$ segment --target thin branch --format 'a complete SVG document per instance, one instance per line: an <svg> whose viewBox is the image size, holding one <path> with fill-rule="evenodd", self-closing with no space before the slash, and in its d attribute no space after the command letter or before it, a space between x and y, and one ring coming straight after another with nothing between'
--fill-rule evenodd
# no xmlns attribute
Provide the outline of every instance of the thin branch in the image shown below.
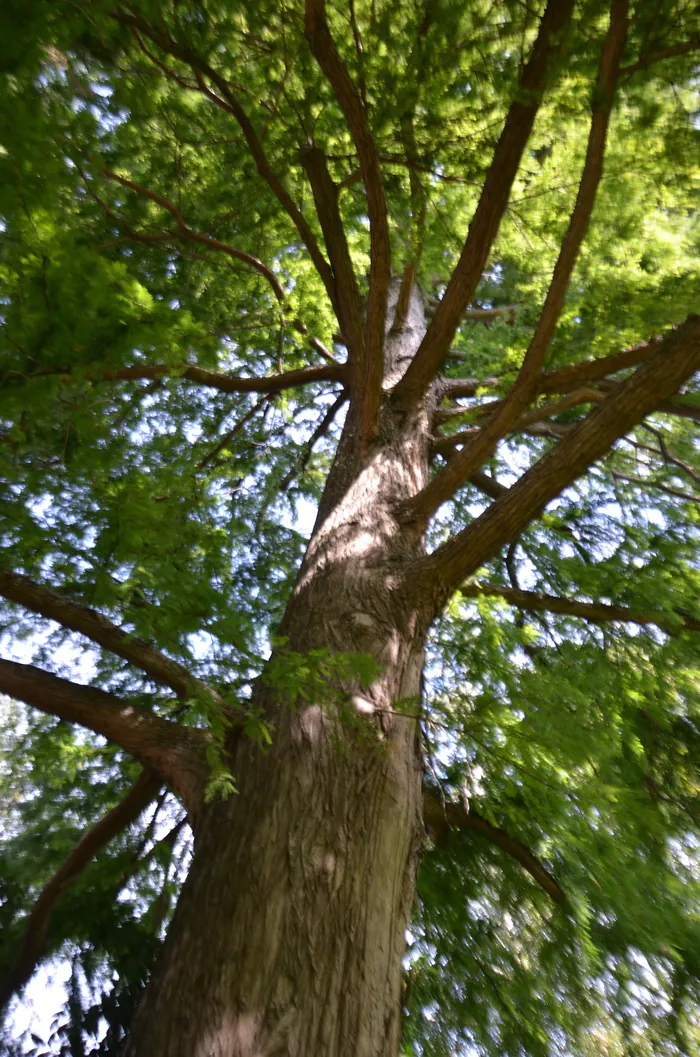
<svg viewBox="0 0 700 1057"><path fill-rule="evenodd" d="M91 186L86 174L80 170L88 193L103 209L110 218L125 229L130 240L147 243L156 243L160 244L172 241L192 242L204 245L208 248L239 260L252 268L266 279L271 287L278 303L283 306L287 300L287 296L275 273L257 257L240 250L221 240L193 230L186 225L182 213L166 199L151 190L106 169L102 173L112 180L118 182L155 202L174 216L179 228L176 232L143 233L133 230L121 216L113 212L109 207L95 192ZM308 328L301 319L295 318L291 324L294 329L305 337L309 345L331 364L338 364L335 359L319 339L309 335Z"/></svg>
<svg viewBox="0 0 700 1057"><path fill-rule="evenodd" d="M310 437L306 445L303 456L298 465L294 466L282 480L278 487L280 492L285 491L289 486L294 478L302 473L308 464L314 448L318 441L326 435L336 416L348 398L346 392L341 392L333 403L328 409L325 415Z"/></svg>
<svg viewBox="0 0 700 1057"><path fill-rule="evenodd" d="M446 355L457 328L480 280L489 253L507 206L512 186L544 93L548 74L555 56L559 53L565 29L571 18L574 0L549 0L540 24L538 35L529 60L521 74L516 101L512 104L495 151L461 255L425 336L410 367L395 389L395 399L402 406L415 406L429 387Z"/></svg>
<svg viewBox="0 0 700 1057"><path fill-rule="evenodd" d="M420 576L414 566L410 579L415 590L430 591L438 603L512 539L555 498L607 452L615 442L655 410L660 401L674 393L700 366L700 316L692 315L663 341L656 355L640 366L631 378L617 386L581 423L571 430L500 498L466 528L418 563L422 570ZM435 590L436 581L442 585L443 593Z"/></svg>
<svg viewBox="0 0 700 1057"><path fill-rule="evenodd" d="M604 399L604 394L589 387L583 387L537 406L521 415L510 427L508 431L523 430L534 424L548 420L554 415L586 403L598 403ZM465 408L439 409L435 416L438 421L453 421L463 415L476 415L477 419L490 415L502 407L506 401L495 401L487 404L475 405ZM482 428L478 423L462 431L438 438L432 447L435 452L443 452L451 449L457 444L468 444L481 436Z"/></svg>
<svg viewBox="0 0 700 1057"><path fill-rule="evenodd" d="M187 823L187 817L183 816L163 837L153 843L146 853L141 854L142 848L137 852L129 869L120 879L117 886L120 892L129 881L133 877L148 864L160 848L167 844L172 849L176 839Z"/></svg>
<svg viewBox="0 0 700 1057"><path fill-rule="evenodd" d="M540 612L547 612L576 617L596 623L617 621L642 625L655 625L671 635L681 629L700 631L700 621L681 613L675 614L651 610L641 610L602 603L593 603L537 592L520 590L485 582L462 585L460 592L467 597L500 597L519 609Z"/></svg>
<svg viewBox="0 0 700 1057"><path fill-rule="evenodd" d="M563 240L543 308L519 372L508 396L480 431L463 449L404 509L406 517L425 522L493 453L499 441L513 429L537 391L540 376L550 344L560 317L571 278L589 223L602 174L609 121L620 61L627 35L627 0L612 0L611 17L593 96L592 117L583 170L575 203L567 230Z"/></svg>
<svg viewBox="0 0 700 1057"><path fill-rule="evenodd" d="M700 405L696 404L682 402L682 397L671 400L660 401L656 410L662 413L692 420L700 423Z"/></svg>
<svg viewBox="0 0 700 1057"><path fill-rule="evenodd" d="M533 408L520 416L514 425L513 429L522 429L534 423L545 421L554 415L578 406L583 403L598 403L604 399L604 395L596 390L589 387L583 387Z"/></svg>
<svg viewBox="0 0 700 1057"><path fill-rule="evenodd" d="M656 353L660 346L661 338L655 338L648 341L595 360L587 360L565 367L541 372L538 384L538 392L545 394L564 393L585 383L597 381L626 368L634 367ZM455 398L472 396L482 389L497 389L503 385L503 378L496 376L483 379L442 379L440 383L440 394L447 398Z"/></svg>
<svg viewBox="0 0 700 1057"><path fill-rule="evenodd" d="M584 361L565 367L542 372L537 390L543 393L563 393L582 384L599 380L624 369L637 366L658 352L662 339L658 337L596 360Z"/></svg>
<svg viewBox="0 0 700 1057"><path fill-rule="evenodd" d="M469 479L469 483L486 495L493 499L498 499L508 491L508 487L504 485L492 476L482 471L476 471Z"/></svg>
<svg viewBox="0 0 700 1057"><path fill-rule="evenodd" d="M469 308L465 310L462 319L467 320L482 322L486 324L503 316L507 316L510 323L514 323L517 310L517 306L513 305L508 305L489 308Z"/></svg>
<svg viewBox="0 0 700 1057"><path fill-rule="evenodd" d="M103 169L103 174L112 181L127 187L140 195L148 198L170 213L176 219L178 231L171 233L171 239L195 242L232 257L248 265L266 279L272 289L277 301L282 304L287 297L279 280L272 270L256 257L238 249L223 241L193 230L186 224L180 211L165 198L135 182L107 169Z"/></svg>
<svg viewBox="0 0 700 1057"><path fill-rule="evenodd" d="M253 125L228 82L195 53L179 44L167 32L156 29L140 16L115 7L110 13L111 17L133 30L136 36L145 36L164 52L185 63L195 72L200 90L215 104L233 116L242 130L258 172L268 185L294 224L308 252L325 287L332 304L336 305L333 277L330 267L320 250L313 231L270 165L261 142ZM213 91L205 82L205 76L215 85L219 92Z"/></svg>
<svg viewBox="0 0 700 1057"><path fill-rule="evenodd" d="M565 907L567 903L566 894L554 877L522 841L512 836L502 828L495 826L471 808L467 810L464 804L443 800L430 789L424 786L423 793L423 818L433 840L439 846L444 846L451 830L477 832L491 843L498 847L519 863L559 906Z"/></svg>
<svg viewBox="0 0 700 1057"><path fill-rule="evenodd" d="M700 49L700 36L695 36L688 41L662 49L657 52L643 56L636 62L622 67L621 72L624 76L629 76L654 64L667 58L675 57L681 55L691 53Z"/></svg>
<svg viewBox="0 0 700 1057"><path fill-rule="evenodd" d="M201 471L212 462L228 443L243 430L248 423L257 413L262 405L269 400L269 396L266 394L259 398L240 420L228 431L224 435L210 452L207 453L199 462L196 467L196 471Z"/></svg>
<svg viewBox="0 0 700 1057"><path fill-rule="evenodd" d="M261 393L270 394L316 382L346 382L347 372L345 365L337 364L315 365L261 378L249 378L217 372L191 365L156 364L125 367L87 369L81 372L81 379L85 378L94 383L117 381L150 380L170 377L183 378L194 383L228 393ZM70 375L73 371L68 367L57 367L37 371L20 377L30 379L52 375Z"/></svg>
<svg viewBox="0 0 700 1057"><path fill-rule="evenodd" d="M678 498L690 502L700 504L700 495L687 492L674 488L659 481L636 475L627 474L613 469L610 474L614 479L621 480L634 484L638 484L664 493L674 498Z"/></svg>
<svg viewBox="0 0 700 1057"><path fill-rule="evenodd" d="M27 917L23 938L17 957L6 976L0 983L0 1010L28 982L45 952L48 925L55 906L105 845L139 817L156 796L161 784L161 779L149 770L143 770L133 785L115 806L86 831L64 861L43 888Z"/></svg>
<svg viewBox="0 0 700 1057"><path fill-rule="evenodd" d="M391 255L386 202L380 166L362 98L354 84L337 50L328 26L324 0L305 0L305 32L311 51L334 91L345 117L356 148L363 182L365 187L370 225L370 260L369 293L366 322L366 340L362 359L354 365L354 397L362 399L358 409L359 436L363 444L373 438L377 430L383 371L383 350L387 304L390 278Z"/></svg>
<svg viewBox="0 0 700 1057"><path fill-rule="evenodd" d="M8 600L59 624L63 627L81 634L140 669L157 682L171 688L179 698L196 697L203 692L211 693L181 665L142 640L120 629L101 613L71 601L52 590L20 574L0 567L0 594Z"/></svg>
<svg viewBox="0 0 700 1057"><path fill-rule="evenodd" d="M646 445L638 445L642 448L656 454L660 454L666 464L674 466L686 474L700 487L700 473L696 472L694 468L670 451L667 445L664 437L661 431L645 424L644 428L655 437L659 445L658 451Z"/></svg>
<svg viewBox="0 0 700 1057"><path fill-rule="evenodd" d="M146 767L159 773L182 799L189 813L196 815L201 803L207 775L207 766L205 754L206 736L202 731L184 727L143 710L111 694L92 687L76 684L31 665L0 659L0 691L45 713L87 728L120 746Z"/></svg>

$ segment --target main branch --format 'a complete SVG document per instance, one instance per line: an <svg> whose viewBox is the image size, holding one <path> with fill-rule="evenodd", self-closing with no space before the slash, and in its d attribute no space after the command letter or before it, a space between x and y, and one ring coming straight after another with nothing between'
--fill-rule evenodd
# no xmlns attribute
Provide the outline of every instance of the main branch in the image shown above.
<svg viewBox="0 0 700 1057"><path fill-rule="evenodd" d="M361 176L366 189L370 230L370 271L364 356L355 366L354 401L360 401L359 416L360 437L364 440L373 436L377 427L383 372L383 348L391 261L387 209L381 172L375 144L370 130L364 103L337 50L327 23L325 0L306 0L305 15L306 36L313 54L332 87L347 121L358 154Z"/></svg>
<svg viewBox="0 0 700 1057"><path fill-rule="evenodd" d="M563 307L572 274L588 227L602 173L606 141L614 91L627 32L627 0L613 0L609 28L604 47L593 97L592 117L583 170L573 211L560 250L543 308L516 379L508 396L483 427L410 504L409 512L412 517L424 522L492 455L499 441L516 425L537 391L540 374Z"/></svg>
<svg viewBox="0 0 700 1057"><path fill-rule="evenodd" d="M462 531L420 562L420 574L412 579L416 590L432 590L438 604L512 539L556 497L608 451L614 443L657 407L660 401L674 393L700 366L700 316L692 315L663 341L658 352L641 366L630 379L616 387L577 427L567 434L499 499ZM435 592L435 579L440 583L442 591Z"/></svg>
<svg viewBox="0 0 700 1057"><path fill-rule="evenodd" d="M77 684L44 671L34 666L0 659L0 692L65 721L83 726L119 745L145 767L150 768L163 777L180 797L191 815L196 815L201 803L207 778L206 737L201 731L184 727L135 707L126 701L99 689Z"/></svg>
<svg viewBox="0 0 700 1057"><path fill-rule="evenodd" d="M511 106L480 196L460 258L419 349L410 367L395 389L395 398L401 406L415 406L432 382L448 350L463 314L474 294L508 203L512 186L544 94L548 74L555 56L559 53L565 29L571 18L574 0L549 0L540 24L538 35L530 58L521 75L516 100Z"/></svg>
<svg viewBox="0 0 700 1057"><path fill-rule="evenodd" d="M69 600L22 575L0 567L0 594L8 600L59 624L63 627L83 635L99 645L139 668L157 682L170 688L181 698L198 696L203 690L202 684L181 665L140 639L128 634L108 620L103 614Z"/></svg>

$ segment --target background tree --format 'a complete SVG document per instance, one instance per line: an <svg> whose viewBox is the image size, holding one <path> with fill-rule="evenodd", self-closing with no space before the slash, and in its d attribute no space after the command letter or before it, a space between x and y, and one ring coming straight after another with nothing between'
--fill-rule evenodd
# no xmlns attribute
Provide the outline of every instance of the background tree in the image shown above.
<svg viewBox="0 0 700 1057"><path fill-rule="evenodd" d="M691 378L700 365L697 64L700 24L693 5L557 0L536 8L518 3L291 3L5 2L0 200L2 223L2 596L8 655L0 664L4 708L3 1001L19 993L41 960L60 953L74 965L66 1007L56 1020L50 1052L107 1054L150 1055L314 1055L628 1053L696 1053L700 965L698 926L698 392Z"/></svg>

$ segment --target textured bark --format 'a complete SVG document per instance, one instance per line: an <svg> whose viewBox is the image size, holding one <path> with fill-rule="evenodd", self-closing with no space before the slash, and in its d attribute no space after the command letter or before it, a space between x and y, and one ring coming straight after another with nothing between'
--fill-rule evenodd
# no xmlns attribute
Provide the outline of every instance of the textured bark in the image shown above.
<svg viewBox="0 0 700 1057"><path fill-rule="evenodd" d="M304 653L316 649L372 655L382 668L369 687L348 679L314 696L290 701L262 679L256 700L274 729L274 743L266 754L245 738L239 742L232 763L239 794L205 808L197 826L194 861L166 941L162 966L139 1011L127 1050L128 1057L163 1054L173 1057L309 1057L389 1057L399 1051L402 958L422 829L420 748L415 719L415 699L420 695L424 640L431 607L409 601L405 572L422 551L422 540L399 528L393 509L424 485L427 474L429 408L427 400L408 417L396 413L385 399L380 421L381 439L359 473L343 465L343 446L329 484L335 499L317 526L280 631L288 639L284 649ZM386 335L385 388L399 378L424 333L422 305L414 294L402 330ZM412 698L411 716L401 714L399 702Z"/></svg>
<svg viewBox="0 0 700 1057"><path fill-rule="evenodd" d="M543 509L547 502L680 385L697 366L700 321L690 316L630 378L609 394L588 418L508 490L480 471L474 481L497 497L487 512L427 558L419 524L401 517L401 509L427 485L431 425L439 385L410 409L391 398L425 336L425 318L420 296L414 291L398 322L385 328L382 396L376 440L368 447L357 443L358 419L349 415L328 480L312 538L279 632L283 643L272 658L272 666L289 654L370 654L378 670L366 686L346 673L291 700L267 669L254 698L275 736L266 753L248 739L232 735L229 751L238 792L227 801L201 805L194 818L194 859L165 943L161 964L137 1014L124 1057L308 1057L397 1057L400 1039L402 957L423 830L420 745L416 723L426 631L450 591ZM443 805L425 816L437 833L455 825L478 832L516 858L559 904L565 895L543 865L515 837L475 816L466 820L458 805ZM390 288L387 321L396 320L399 282Z"/></svg>

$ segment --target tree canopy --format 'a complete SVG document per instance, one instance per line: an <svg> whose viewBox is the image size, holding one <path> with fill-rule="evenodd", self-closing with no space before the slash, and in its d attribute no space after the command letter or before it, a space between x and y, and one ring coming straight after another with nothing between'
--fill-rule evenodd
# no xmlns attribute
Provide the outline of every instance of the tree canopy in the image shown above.
<svg viewBox="0 0 700 1057"><path fill-rule="evenodd" d="M393 392L407 405L441 372L431 438L433 476L405 512L460 577L430 633L422 699L395 701L396 711L418 716L425 761L425 835L403 992L405 1055L700 1055L700 670L699 463L700 269L700 16L678 0L532 5L513 0L350 0L346 3L191 0L4 0L0 111L0 415L2 698L0 909L3 998L19 992L42 959L65 957L75 968L66 1005L40 1054L116 1054L156 956L191 854L187 775L152 775L173 727L207 730L208 798L238 795L223 747L232 721L266 753L276 731L250 701L261 674L294 700L372 662L353 653L288 654L266 668L348 413L371 438L378 406L350 395L374 391L389 299L419 284L429 323L426 340ZM493 540L470 567L465 525ZM542 21L559 18L539 70ZM138 738L124 713L138 714Z"/></svg>

